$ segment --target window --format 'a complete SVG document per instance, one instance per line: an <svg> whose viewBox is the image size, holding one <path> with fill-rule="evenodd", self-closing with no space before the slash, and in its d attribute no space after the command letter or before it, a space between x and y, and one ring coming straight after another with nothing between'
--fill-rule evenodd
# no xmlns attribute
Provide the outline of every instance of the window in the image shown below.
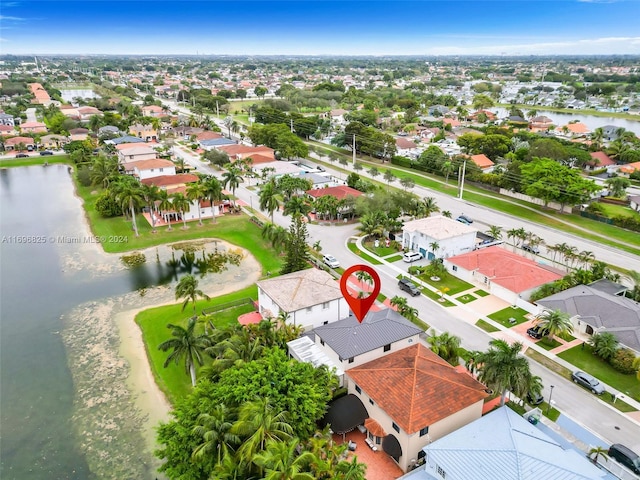
<svg viewBox="0 0 640 480"><path fill-rule="evenodd" d="M360 394L362 393L361 388L357 385L355 385L355 390Z"/></svg>
<svg viewBox="0 0 640 480"><path fill-rule="evenodd" d="M395 423L393 421L392 426L392 427L397 433L401 433L400 432L399 426Z"/></svg>
<svg viewBox="0 0 640 480"><path fill-rule="evenodd" d="M453 265L452 268L453 271L457 271L457 269L458 271L457 266Z"/></svg>
<svg viewBox="0 0 640 480"><path fill-rule="evenodd" d="M443 479L446 478L446 473L442 467L438 466L436 468L437 473L438 473Z"/></svg>
<svg viewBox="0 0 640 480"><path fill-rule="evenodd" d="M428 434L429 430L429 426L425 427L420 430L420 435L421 437L427 434Z"/></svg>
<svg viewBox="0 0 640 480"><path fill-rule="evenodd" d="M306 310L307 314L308 313L312 312L313 308L314 307L307 307Z"/></svg>
<svg viewBox="0 0 640 480"><path fill-rule="evenodd" d="M391 347L391 344L388 344L383 347L383 351L386 352L390 351Z"/></svg>
<svg viewBox="0 0 640 480"><path fill-rule="evenodd" d="M353 363L354 361L354 357L352 357L348 359L348 363Z"/></svg>
<svg viewBox="0 0 640 480"><path fill-rule="evenodd" d="M325 310L329 309L330 305L330 303L328 302L324 302L322 305L322 309Z"/></svg>
<svg viewBox="0 0 640 480"><path fill-rule="evenodd" d="M370 398L369 397L369 402L371 405L375 405L374 401Z"/></svg>
<svg viewBox="0 0 640 480"><path fill-rule="evenodd" d="M324 340L321 339L320 342L323 347L325 344Z"/></svg>
<svg viewBox="0 0 640 480"><path fill-rule="evenodd" d="M163 172L163 170L165 169L161 168L160 167L159 172Z"/></svg>
<svg viewBox="0 0 640 480"><path fill-rule="evenodd" d="M327 325L329 322L330 321L325 321L324 320L323 325Z"/></svg>

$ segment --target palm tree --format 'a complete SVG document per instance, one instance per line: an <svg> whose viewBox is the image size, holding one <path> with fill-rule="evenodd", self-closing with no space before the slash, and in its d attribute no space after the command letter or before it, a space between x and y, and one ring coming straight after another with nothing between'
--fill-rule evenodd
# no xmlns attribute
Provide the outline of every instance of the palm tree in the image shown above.
<svg viewBox="0 0 640 480"><path fill-rule="evenodd" d="M230 189L233 196L235 197L235 191L244 180L241 175L241 171L237 168L233 166L222 175L223 183L224 187ZM233 202L235 209L236 205L235 198Z"/></svg>
<svg viewBox="0 0 640 480"><path fill-rule="evenodd" d="M527 359L520 354L523 344L517 341L511 345L501 339L495 339L489 342L490 348L485 352L475 352L471 356L473 360L473 365L478 373L478 380L494 390L501 392L501 406L504 405L507 391L510 390L522 399L527 392L524 386L529 385L532 377Z"/></svg>
<svg viewBox="0 0 640 480"><path fill-rule="evenodd" d="M439 243L435 241L428 244L434 254L435 257L437 257L437 253L440 247Z"/></svg>
<svg viewBox="0 0 640 480"><path fill-rule="evenodd" d="M445 177L445 183L449 184L448 183L448 179L451 173L455 172L455 165L450 161L446 161L442 164L441 168L441 172Z"/></svg>
<svg viewBox="0 0 640 480"><path fill-rule="evenodd" d="M238 458L248 462L252 461L257 452L264 451L268 440L278 440L282 441L290 439L294 430L288 422L288 413L284 411L276 412L266 396L249 402L245 402L240 408L237 422L232 427L231 432L245 439L238 451Z"/></svg>
<svg viewBox="0 0 640 480"><path fill-rule="evenodd" d="M592 346L594 355L599 357L608 362L612 357L613 358L619 348L619 343L615 335L609 332L594 333L588 343Z"/></svg>
<svg viewBox="0 0 640 480"><path fill-rule="evenodd" d="M298 454L299 441L296 437L286 441L279 441L269 440L264 451L255 455L252 461L264 470L264 480L314 480L314 476L306 470L314 460L314 454L308 451L303 451Z"/></svg>
<svg viewBox="0 0 640 480"><path fill-rule="evenodd" d="M192 275L189 274L182 277L175 288L175 296L176 300L183 299L182 312L191 300L194 314L196 310L196 301L198 297L204 298L207 301L211 299L202 291L198 289L198 280Z"/></svg>
<svg viewBox="0 0 640 480"><path fill-rule="evenodd" d="M136 180L131 177L125 177L120 181L113 184L116 199L123 209L129 208L134 232L137 238L139 235L136 219L136 209L140 207L143 203L143 194L141 186ZM125 180L124 178L130 179L132 180Z"/></svg>
<svg viewBox="0 0 640 480"><path fill-rule="evenodd" d="M337 480L365 480L367 465L363 463L359 463L357 457L353 456L350 461L342 460L344 461L339 462L336 468L336 475L334 478Z"/></svg>
<svg viewBox="0 0 640 480"><path fill-rule="evenodd" d="M364 214L360 219L361 224L358 228L359 231L363 233L366 237L371 236L378 237L382 235L384 230L384 216L382 212L378 211L375 211L370 213Z"/></svg>
<svg viewBox="0 0 640 480"><path fill-rule="evenodd" d="M491 225L486 233L490 236L496 240L500 240L502 237L502 227L494 225Z"/></svg>
<svg viewBox="0 0 640 480"><path fill-rule="evenodd" d="M188 321L186 329L178 325L168 324L167 327L171 330L173 338L161 343L158 348L162 351L173 350L164 363L165 368L172 362L177 364L184 360L186 373L191 375L192 386L195 387L196 383L195 361L201 366L203 365L203 358L202 354L205 348L209 346L209 337L203 334L197 336L194 331L198 317L191 317Z"/></svg>
<svg viewBox="0 0 640 480"><path fill-rule="evenodd" d="M160 190L158 186L152 185L142 184L142 194L145 202L149 210L149 214L151 219L152 229L152 233L156 233L155 222L156 224L155 213L155 202L160 199Z"/></svg>
<svg viewBox="0 0 640 480"><path fill-rule="evenodd" d="M169 195L166 190L160 190L158 193L158 209L161 211L169 211L174 209L173 204ZM170 231L172 230L171 222L169 218L167 230Z"/></svg>
<svg viewBox="0 0 640 480"><path fill-rule="evenodd" d="M261 210L267 210L271 218L272 224L274 220L273 218L274 212L279 208L279 204L278 197L279 193L276 186L275 180L272 179L268 182L262 186L259 195L259 205Z"/></svg>
<svg viewBox="0 0 640 480"><path fill-rule="evenodd" d="M204 179L202 183L204 185L205 193L206 198L209 200L211 208L212 218L212 223L216 223L215 212L215 202L219 202L223 199L223 195L222 191L223 189L222 185L218 179L213 176L209 176Z"/></svg>
<svg viewBox="0 0 640 480"><path fill-rule="evenodd" d="M601 446L597 446L591 448L588 453L588 457L591 459L594 464L598 464L598 459L601 455L605 460L608 460L608 449Z"/></svg>
<svg viewBox="0 0 640 480"><path fill-rule="evenodd" d="M390 300L390 304L396 308L399 314L403 316L409 320L414 320L418 318L418 310L415 308L410 306L406 298L399 296L395 296Z"/></svg>
<svg viewBox="0 0 640 480"><path fill-rule="evenodd" d="M187 186L186 193L186 198L193 202L194 200L197 205L199 220L199 226L203 225L202 221L201 212L201 206L200 204L203 198L205 198L207 194L207 190L205 184L199 183L193 183Z"/></svg>
<svg viewBox="0 0 640 480"><path fill-rule="evenodd" d="M369 175L370 175L375 179L380 173L376 166L372 166L368 171Z"/></svg>
<svg viewBox="0 0 640 480"><path fill-rule="evenodd" d="M281 226L271 223L267 223L262 230L262 237L270 241L273 248L279 252L282 252L283 248L286 244L288 239L289 231L285 228Z"/></svg>
<svg viewBox="0 0 640 480"><path fill-rule="evenodd" d="M111 182L117 178L119 174L118 169L118 161L116 157L111 156L107 156L100 154L93 161L92 166L91 164L90 178L93 185L100 185L105 188L107 188Z"/></svg>
<svg viewBox="0 0 640 480"><path fill-rule="evenodd" d="M442 216L446 218L452 218L452 213L450 211L446 210L444 211L442 211Z"/></svg>
<svg viewBox="0 0 640 480"><path fill-rule="evenodd" d="M573 332L573 326L570 319L570 315L560 310L546 310L534 320L534 324L542 329L547 331L547 336L551 341L557 335L569 334Z"/></svg>
<svg viewBox="0 0 640 480"><path fill-rule="evenodd" d="M629 270L627 273L627 277L632 281L634 285L632 290L629 293L634 301L640 302L640 272L633 270Z"/></svg>
<svg viewBox="0 0 640 480"><path fill-rule="evenodd" d="M390 183L396 179L396 177L393 172L389 169L386 169L383 175L384 180L387 182L388 188L390 185Z"/></svg>
<svg viewBox="0 0 640 480"><path fill-rule="evenodd" d="M420 209L422 213L423 213L425 217L429 217L433 213L439 212L439 208L436 201L434 197L424 197L420 203Z"/></svg>
<svg viewBox="0 0 640 480"><path fill-rule="evenodd" d="M211 414L207 413L201 414L198 418L198 424L193 429L193 433L203 439L203 443L195 448L192 455L194 459L199 460L214 453L217 459L216 463L218 464L222 462L223 457L229 456L232 451L233 446L239 444L240 440L238 436L230 433L233 424L229 420L232 415L231 411L223 404L215 406Z"/></svg>
<svg viewBox="0 0 640 480"><path fill-rule="evenodd" d="M180 193L175 193L170 196L172 201L172 204L175 210L179 211L181 215L183 223L183 229L187 229L185 212L190 208L190 203L188 199L184 195Z"/></svg>
<svg viewBox="0 0 640 480"><path fill-rule="evenodd" d="M456 367L459 363L460 350L461 344L461 340L458 336L451 335L447 332L444 332L440 335L436 335L434 329L429 332L430 336L427 340L430 345L433 352L452 365Z"/></svg>
<svg viewBox="0 0 640 480"><path fill-rule="evenodd" d="M600 150L602 148L602 144L604 139L604 132L602 128L598 127L593 131L591 135L591 139L592 145L594 145L597 150Z"/></svg>
<svg viewBox="0 0 640 480"><path fill-rule="evenodd" d="M284 204L283 215L290 215L293 217L301 216L305 216L310 212L311 208L306 202L303 197L299 196L294 196L288 201Z"/></svg>

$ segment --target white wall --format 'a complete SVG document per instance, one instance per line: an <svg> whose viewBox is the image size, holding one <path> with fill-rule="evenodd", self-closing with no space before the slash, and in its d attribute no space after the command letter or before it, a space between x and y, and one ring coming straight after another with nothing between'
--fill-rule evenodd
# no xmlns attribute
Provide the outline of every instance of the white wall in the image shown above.
<svg viewBox="0 0 640 480"><path fill-rule="evenodd" d="M403 247L408 248L412 251L419 251L422 249L427 252L432 252L430 244L435 242L439 245L439 249L435 253L436 257L441 258L446 258L468 252L473 251L475 245L476 231L443 240L438 240L419 232L403 232Z"/></svg>
<svg viewBox="0 0 640 480"><path fill-rule="evenodd" d="M170 175L176 175L175 166L170 167L152 168L150 169L140 170L136 167L134 167L134 170L138 176L139 179L142 180L150 178L154 178L159 176Z"/></svg>

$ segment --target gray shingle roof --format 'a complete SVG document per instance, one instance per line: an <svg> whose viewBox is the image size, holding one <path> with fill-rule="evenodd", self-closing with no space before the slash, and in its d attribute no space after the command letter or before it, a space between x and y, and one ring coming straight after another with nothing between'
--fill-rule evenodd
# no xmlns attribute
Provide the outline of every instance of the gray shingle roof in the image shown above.
<svg viewBox="0 0 640 480"><path fill-rule="evenodd" d="M574 450L566 450L559 444L509 408L505 406L457 430L425 447L429 464L441 467L450 479L481 480L594 480L605 478L606 473L595 466L585 457ZM415 478L409 474L408 478Z"/></svg>
<svg viewBox="0 0 640 480"><path fill-rule="evenodd" d="M318 269L312 268L257 282L258 287L267 295L284 311L289 313L341 298L342 294L338 282L328 273Z"/></svg>
<svg viewBox="0 0 640 480"><path fill-rule="evenodd" d="M368 313L360 324L354 316L342 320L318 327L314 329L315 334L321 338L342 359L351 358L412 336L421 333L422 330L407 320L394 310L389 309L382 310Z"/></svg>
<svg viewBox="0 0 640 480"><path fill-rule="evenodd" d="M550 296L538 301L539 305L552 310L560 310L572 316L580 315L580 320L595 328L604 327L606 331L614 334L620 343L636 351L640 351L640 304L630 299L605 293L589 286L580 285Z"/></svg>

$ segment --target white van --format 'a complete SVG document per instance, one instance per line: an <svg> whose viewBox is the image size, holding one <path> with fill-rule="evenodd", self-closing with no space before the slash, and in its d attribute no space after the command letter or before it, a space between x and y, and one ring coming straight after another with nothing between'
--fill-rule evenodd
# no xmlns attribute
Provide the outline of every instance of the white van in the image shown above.
<svg viewBox="0 0 640 480"><path fill-rule="evenodd" d="M420 252L408 252L403 254L403 261L409 263L420 260L424 257L423 256Z"/></svg>

